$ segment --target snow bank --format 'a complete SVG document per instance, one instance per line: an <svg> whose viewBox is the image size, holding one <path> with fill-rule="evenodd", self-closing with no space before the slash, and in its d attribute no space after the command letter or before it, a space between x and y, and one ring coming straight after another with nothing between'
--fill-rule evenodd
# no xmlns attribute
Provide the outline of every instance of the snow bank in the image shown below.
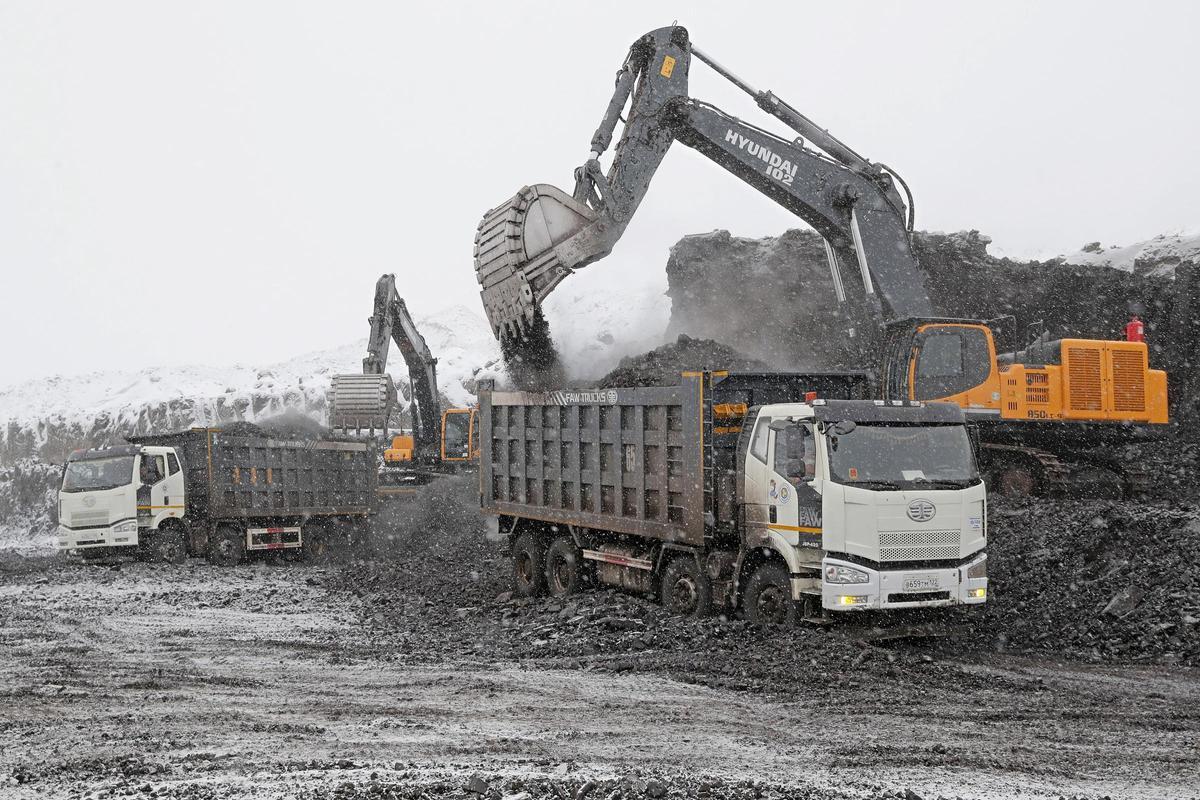
<svg viewBox="0 0 1200 800"><path fill-rule="evenodd" d="M1173 277L1176 269L1182 262L1200 264L1200 232L1185 231L1178 233L1164 234L1149 240L1125 246L1111 246L1106 249L1099 246L1091 246L1061 257L1065 263L1074 265L1107 267L1150 277Z"/></svg>

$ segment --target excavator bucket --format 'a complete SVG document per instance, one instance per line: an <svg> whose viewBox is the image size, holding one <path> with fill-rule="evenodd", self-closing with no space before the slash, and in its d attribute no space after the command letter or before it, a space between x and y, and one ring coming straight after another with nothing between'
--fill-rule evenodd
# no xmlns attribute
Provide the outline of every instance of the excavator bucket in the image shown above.
<svg viewBox="0 0 1200 800"><path fill-rule="evenodd" d="M386 432L397 397L395 386L388 374L344 374L332 376L329 405L329 427L334 430L349 432Z"/></svg>
<svg viewBox="0 0 1200 800"><path fill-rule="evenodd" d="M475 269L488 319L497 338L521 335L533 318L535 309L580 259L560 246L598 220L597 213L558 188L544 184L523 187L512 199L488 212L477 229L474 252Z"/></svg>

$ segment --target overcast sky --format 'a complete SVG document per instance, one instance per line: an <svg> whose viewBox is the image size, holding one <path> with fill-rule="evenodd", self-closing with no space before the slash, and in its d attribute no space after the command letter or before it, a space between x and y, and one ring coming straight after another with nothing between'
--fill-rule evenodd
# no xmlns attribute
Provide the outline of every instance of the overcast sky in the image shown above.
<svg viewBox="0 0 1200 800"><path fill-rule="evenodd" d="M1086 242L1125 243L1200 224L1199 4L1189 2L815 3L687 2L322 3L30 2L0 3L0 385L46 374L185 363L268 363L364 337L374 279L394 271L414 314L459 304L481 311L472 266L472 239L481 214L530 182L551 182L569 190L629 44L642 33L680 18L695 43L749 82L772 90L868 157L896 167L915 192L918 228L983 230L1007 254L1047 254L1075 250ZM669 156L615 254L573 280L614 281L661 275L669 246L683 234L723 227L746 237L776 234L800 221L680 145ZM766 119L749 100L698 63L692 68L692 93L752 122Z"/></svg>

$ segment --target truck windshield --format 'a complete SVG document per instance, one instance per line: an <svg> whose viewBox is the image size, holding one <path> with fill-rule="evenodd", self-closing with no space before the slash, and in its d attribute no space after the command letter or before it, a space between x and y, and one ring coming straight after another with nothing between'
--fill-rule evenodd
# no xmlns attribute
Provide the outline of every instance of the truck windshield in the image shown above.
<svg viewBox="0 0 1200 800"><path fill-rule="evenodd" d="M874 488L908 488L943 484L950 488L976 484L979 479L968 435L963 425L902 425L860 424L840 435L830 432L827 436L831 476L835 482Z"/></svg>
<svg viewBox="0 0 1200 800"><path fill-rule="evenodd" d="M114 488L132 483L134 456L119 456L110 458L69 462L65 471L62 488L63 492L93 491Z"/></svg>

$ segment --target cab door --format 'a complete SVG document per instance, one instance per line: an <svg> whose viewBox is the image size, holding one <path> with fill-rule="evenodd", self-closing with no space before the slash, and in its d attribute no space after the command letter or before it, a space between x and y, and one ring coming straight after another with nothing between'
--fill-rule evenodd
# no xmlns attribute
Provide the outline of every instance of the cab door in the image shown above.
<svg viewBox="0 0 1200 800"><path fill-rule="evenodd" d="M773 521L770 515L774 512L768 496L769 478L768 462L770 457L770 418L760 415L751 434L749 447L744 456L744 489L742 498L744 518L749 527L764 526Z"/></svg>
<svg viewBox="0 0 1200 800"><path fill-rule="evenodd" d="M166 457L161 453L143 452L139 458L137 503L139 527L154 527L156 516L162 511L165 504L167 472Z"/></svg>
<svg viewBox="0 0 1200 800"><path fill-rule="evenodd" d="M174 451L169 450L165 453L167 466L167 476L163 484L164 490L163 499L164 512L163 516L182 517L186 508L185 478L181 463Z"/></svg>
<svg viewBox="0 0 1200 800"><path fill-rule="evenodd" d="M797 534L798 546L820 550L822 531L822 496L815 490L816 460L816 447L811 422L794 422L773 430L770 439L770 468L767 480L767 495L772 505L772 521L778 530Z"/></svg>

